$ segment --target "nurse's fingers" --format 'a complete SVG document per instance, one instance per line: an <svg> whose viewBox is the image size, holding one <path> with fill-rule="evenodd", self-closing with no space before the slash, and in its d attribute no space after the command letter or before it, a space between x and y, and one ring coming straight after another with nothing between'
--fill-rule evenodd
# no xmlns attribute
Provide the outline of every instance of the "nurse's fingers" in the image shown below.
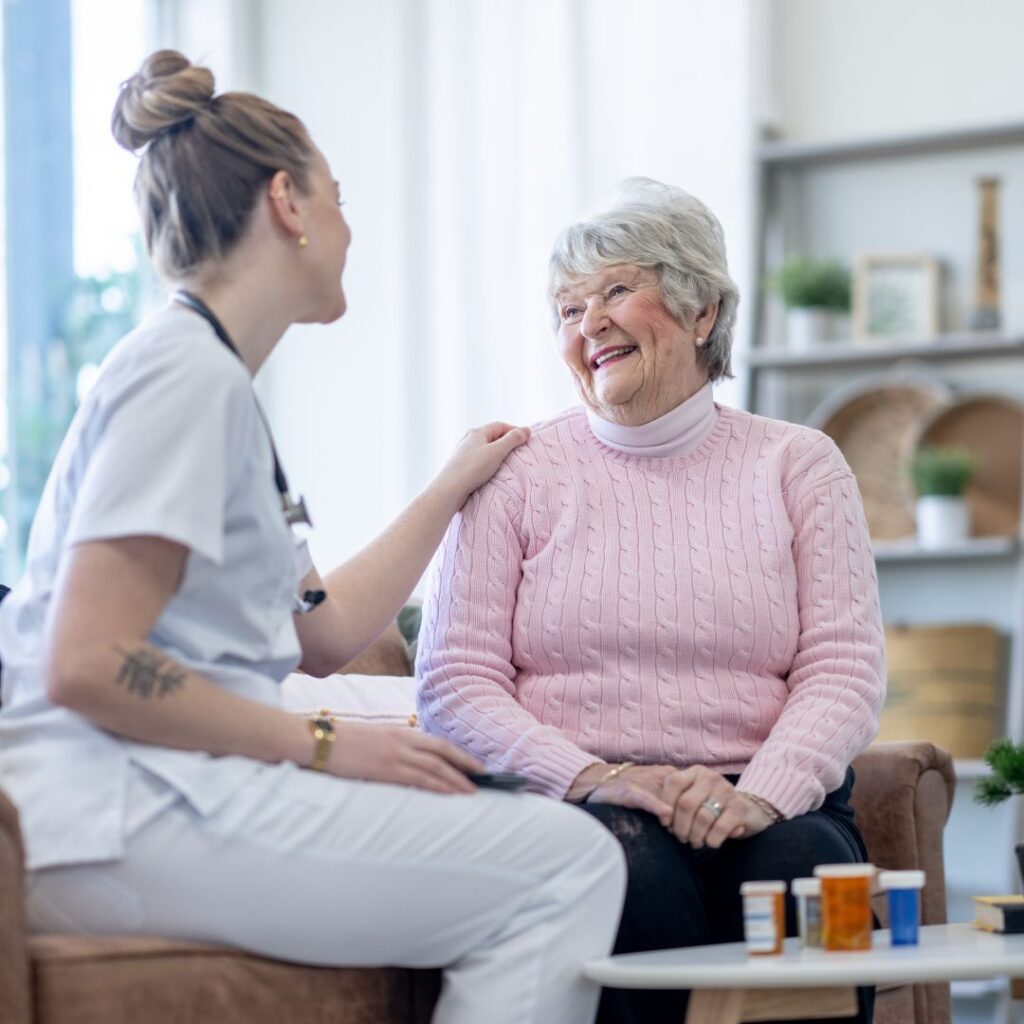
<svg viewBox="0 0 1024 1024"><path fill-rule="evenodd" d="M409 751L406 758L406 765L418 778L431 780L438 792L444 792L470 794L476 791L476 786L466 777L465 773L454 767L444 759L429 751L421 749Z"/></svg>

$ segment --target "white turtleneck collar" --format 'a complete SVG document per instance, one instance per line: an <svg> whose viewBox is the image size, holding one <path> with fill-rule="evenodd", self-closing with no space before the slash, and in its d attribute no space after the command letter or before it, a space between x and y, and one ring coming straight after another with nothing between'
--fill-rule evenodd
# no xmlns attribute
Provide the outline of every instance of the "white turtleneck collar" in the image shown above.
<svg viewBox="0 0 1024 1024"><path fill-rule="evenodd" d="M662 458L686 455L698 446L710 435L717 421L718 411L713 400L710 381L695 394L667 413L648 423L638 426L625 426L607 422L588 409L587 414L591 429L597 438L607 446L629 455Z"/></svg>

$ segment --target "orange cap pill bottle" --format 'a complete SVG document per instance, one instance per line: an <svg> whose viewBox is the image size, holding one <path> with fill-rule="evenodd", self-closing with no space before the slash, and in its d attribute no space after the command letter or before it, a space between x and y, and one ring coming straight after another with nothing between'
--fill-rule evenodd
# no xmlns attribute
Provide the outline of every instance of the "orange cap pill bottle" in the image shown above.
<svg viewBox="0 0 1024 1024"><path fill-rule="evenodd" d="M821 899L823 946L827 951L860 951L871 949L872 919L870 901L870 887L876 868L869 864L834 864L815 867L814 876L821 879Z"/></svg>

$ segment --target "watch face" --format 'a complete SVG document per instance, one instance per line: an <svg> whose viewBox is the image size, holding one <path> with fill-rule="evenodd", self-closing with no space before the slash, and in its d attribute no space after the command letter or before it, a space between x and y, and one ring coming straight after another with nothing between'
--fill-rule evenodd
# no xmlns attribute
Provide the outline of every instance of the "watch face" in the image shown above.
<svg viewBox="0 0 1024 1024"><path fill-rule="evenodd" d="M314 720L314 725L328 733L334 734L334 727L332 721L326 718L318 718Z"/></svg>

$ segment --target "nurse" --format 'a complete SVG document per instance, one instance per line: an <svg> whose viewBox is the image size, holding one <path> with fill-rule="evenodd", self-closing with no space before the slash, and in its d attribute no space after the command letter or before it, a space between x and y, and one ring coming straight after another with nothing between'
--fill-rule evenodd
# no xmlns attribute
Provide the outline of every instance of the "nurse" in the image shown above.
<svg viewBox="0 0 1024 1024"><path fill-rule="evenodd" d="M173 51L160 51L123 85L111 120L116 141L140 156L136 189L147 244L158 270L177 290L167 306L116 345L70 428L46 486L30 536L26 574L0 608L4 692L0 722L0 783L20 808L30 871L29 919L34 930L166 936L221 943L307 964L445 966L446 978L435 1022L584 1024L593 1018L599 990L580 978L580 963L610 950L622 899L624 872L619 846L600 825L572 808L538 797L475 791L463 773L482 766L447 743L412 730L306 721L281 710L277 684L297 666L318 676L332 672L372 641L393 618L424 570L452 515L528 434L499 423L469 433L434 481L378 540L322 579L289 524L305 518L301 503L292 498L252 390L252 379L291 323L335 321L346 309L341 277L351 236L328 164L297 118L253 94L215 92L213 75Z"/></svg>

